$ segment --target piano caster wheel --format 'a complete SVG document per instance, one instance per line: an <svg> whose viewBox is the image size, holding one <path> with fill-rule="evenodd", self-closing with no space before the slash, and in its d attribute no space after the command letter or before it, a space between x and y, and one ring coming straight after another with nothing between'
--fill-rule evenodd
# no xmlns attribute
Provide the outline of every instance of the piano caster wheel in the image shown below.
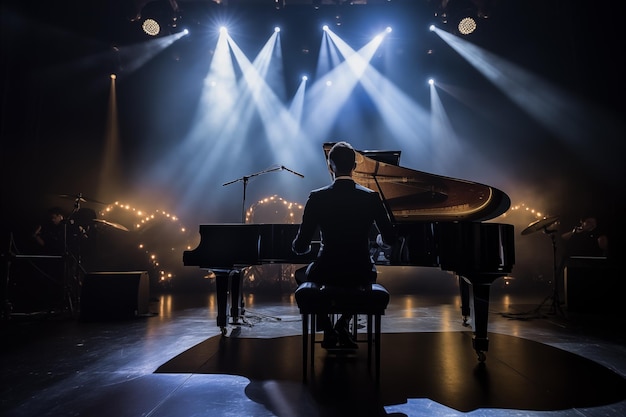
<svg viewBox="0 0 626 417"><path fill-rule="evenodd" d="M463 316L462 320L462 324L464 327L468 327L469 325L469 318L467 316Z"/></svg>
<svg viewBox="0 0 626 417"><path fill-rule="evenodd" d="M221 327L220 330L222 336L225 336L227 333L227 328L225 327Z"/></svg>
<svg viewBox="0 0 626 417"><path fill-rule="evenodd" d="M486 358L486 354L482 351L477 351L476 354L477 352L478 361L482 363L483 362L485 362Z"/></svg>

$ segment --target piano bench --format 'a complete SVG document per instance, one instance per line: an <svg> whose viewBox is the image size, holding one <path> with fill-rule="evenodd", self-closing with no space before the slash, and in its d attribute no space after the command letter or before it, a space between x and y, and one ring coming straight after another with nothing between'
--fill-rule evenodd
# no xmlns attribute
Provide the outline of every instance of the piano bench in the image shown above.
<svg viewBox="0 0 626 417"><path fill-rule="evenodd" d="M357 342L367 342L368 356L368 369L371 369L372 351L374 352L375 362L376 381L379 382L380 360L381 318L389 302L389 293L381 284L372 284L364 289L357 289L327 286L320 286L312 282L304 282L295 290L295 296L302 318L302 353L303 381L307 380L308 347L310 346L310 368L314 369L315 348L316 340L315 336L316 328L316 315L323 314L333 315L340 314L347 314L354 315L353 326L353 334ZM367 340L357 340L357 330L356 319L358 315L367 315Z"/></svg>

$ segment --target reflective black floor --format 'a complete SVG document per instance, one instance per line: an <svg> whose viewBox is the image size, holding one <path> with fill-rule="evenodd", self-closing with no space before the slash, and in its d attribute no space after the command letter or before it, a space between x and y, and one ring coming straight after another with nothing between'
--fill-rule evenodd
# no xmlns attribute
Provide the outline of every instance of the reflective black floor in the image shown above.
<svg viewBox="0 0 626 417"><path fill-rule="evenodd" d="M340 356L316 348L316 366L308 383L301 381L301 319L291 293L271 294L245 293L245 316L222 337L216 323L216 295L204 292L151 295L150 314L135 319L83 321L59 315L38 312L16 314L2 323L0 415L11 416L345 416L573 416L614 417L626 415L626 329L618 314L568 311L566 305L556 312L544 289L517 292L495 284L492 290L490 320L490 346L486 361L480 365L471 347L471 329L462 325L453 277L443 277L440 284L427 284L415 291L392 290L391 303L383 319L382 364L379 386L367 369L365 347L360 347L356 354Z"/></svg>

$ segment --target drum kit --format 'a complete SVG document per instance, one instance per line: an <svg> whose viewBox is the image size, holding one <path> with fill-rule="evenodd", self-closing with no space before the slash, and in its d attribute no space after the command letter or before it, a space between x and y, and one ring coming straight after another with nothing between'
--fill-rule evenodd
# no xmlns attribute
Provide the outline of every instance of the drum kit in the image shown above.
<svg viewBox="0 0 626 417"><path fill-rule="evenodd" d="M82 193L79 193L75 195L63 194L57 196L60 198L65 199L69 199L74 201L74 208L72 212L69 217L69 220L72 220L72 217L78 213L81 209L81 204L85 203L89 203L105 205L108 204L94 199L85 197ZM100 224L120 230L125 231L130 230L123 225L101 219L91 218L90 221L96 224Z"/></svg>
<svg viewBox="0 0 626 417"><path fill-rule="evenodd" d="M547 234L551 234L557 231L553 229L549 229L549 227L556 223L559 219L557 215L552 217L544 218L531 223L521 232L522 235L526 235L531 234L535 232L541 231Z"/></svg>
<svg viewBox="0 0 626 417"><path fill-rule="evenodd" d="M7 263L7 272L4 284L3 302L0 308L0 316L5 320L18 313L13 313L13 306L9 298L9 292L10 284L13 280L10 271L12 262L20 260L32 263L47 263L59 261L63 263L60 281L52 280L63 286L63 311L67 311L73 316L77 313L80 299L80 287L84 271L81 259L85 251L85 245L92 242L97 231L114 230L125 232L130 230L124 226L104 219L98 219L95 210L81 206L88 203L93 204L106 205L106 203L85 196L81 193L73 195L69 194L61 194L54 197L73 201L73 208L71 212L62 222L63 228L61 253L56 251L32 254L22 254L15 245L14 239L11 234ZM47 272L37 266L37 270L46 276Z"/></svg>

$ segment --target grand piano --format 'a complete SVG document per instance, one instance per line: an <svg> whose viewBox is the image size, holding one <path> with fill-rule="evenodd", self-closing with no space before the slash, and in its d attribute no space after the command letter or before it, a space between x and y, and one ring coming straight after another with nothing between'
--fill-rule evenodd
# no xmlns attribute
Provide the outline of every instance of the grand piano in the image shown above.
<svg viewBox="0 0 626 417"><path fill-rule="evenodd" d="M473 315L473 346L480 362L485 361L488 348L488 317L490 286L497 279L510 273L514 264L514 229L512 225L488 222L507 211L510 206L510 199L504 192L486 185L422 172L399 166L401 151L357 151L357 166L352 178L362 185L379 192L399 235L398 247L386 252L388 257L374 257L379 264L432 267L454 272L459 278L462 305L461 312L464 325L468 324L469 317ZM183 265L194 266L215 271L218 308L217 325L226 333L228 293L231 295L231 316L236 321L241 308L240 299L241 271L248 266L269 263L306 264L312 260L317 251L313 250L307 255L295 255L291 250L291 243L297 232L299 224L204 224L199 227L201 240L197 248L183 253ZM322 147L326 156L334 143L325 143Z"/></svg>

